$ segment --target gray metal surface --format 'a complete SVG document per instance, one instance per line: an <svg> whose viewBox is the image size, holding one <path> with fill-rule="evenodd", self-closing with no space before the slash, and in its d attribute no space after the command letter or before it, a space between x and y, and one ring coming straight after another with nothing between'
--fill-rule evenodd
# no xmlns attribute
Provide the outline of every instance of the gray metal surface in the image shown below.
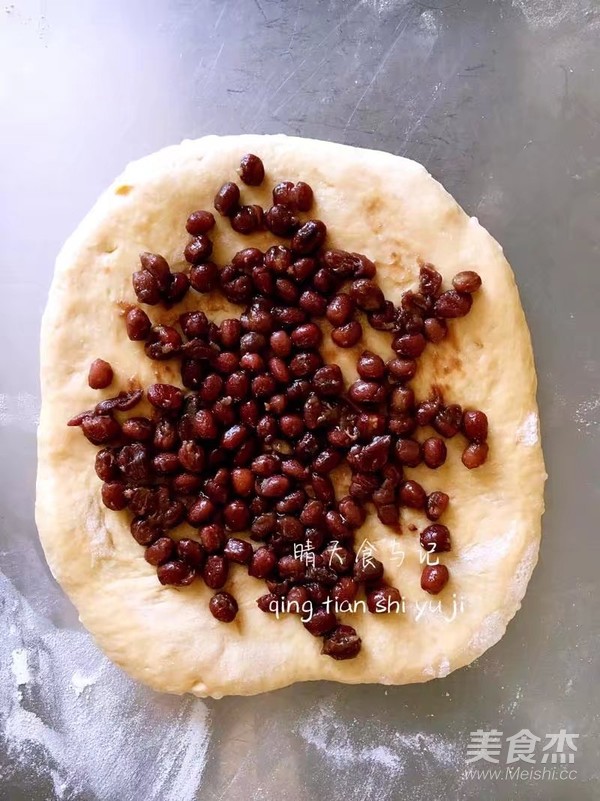
<svg viewBox="0 0 600 801"><path fill-rule="evenodd" d="M26 0L0 6L0 365L0 486L1 568L6 577L3 611L8 619L18 604L27 604L38 628L5 625L3 639L14 638L13 664L1 664L3 692L0 798L12 801L64 798L91 801L154 799L302 799L514 799L588 801L599 797L597 584L600 451L600 265L600 10L595 0L374 0L315 2L307 0L72 2ZM206 768L177 759L162 776L172 754L127 741L162 728L169 743L189 736L194 700L163 698L134 686L114 699L117 710L97 709L106 729L94 740L87 729L73 732L64 707L57 707L59 668L36 674L51 641L65 635L85 643L74 612L49 574L37 538L33 517L39 324L57 250L101 191L127 161L184 138L213 133L280 131L387 150L421 160L470 213L476 214L503 245L515 271L532 332L540 381L539 397L549 479L541 558L522 609L501 642L470 668L423 686L346 688L324 683L294 687L262 697L206 702L211 719ZM539 737L562 729L579 734L571 779L470 778L466 758L470 731L494 728L509 736L526 727ZM106 784L84 766L121 737L131 775L119 788L108 779L120 761L105 764ZM50 752L21 729L33 714L57 739ZM29 677L14 663L14 650L27 652ZM73 698L93 706L97 686ZM186 790L172 790L177 773L187 774ZM17 699L31 716L11 717Z"/></svg>

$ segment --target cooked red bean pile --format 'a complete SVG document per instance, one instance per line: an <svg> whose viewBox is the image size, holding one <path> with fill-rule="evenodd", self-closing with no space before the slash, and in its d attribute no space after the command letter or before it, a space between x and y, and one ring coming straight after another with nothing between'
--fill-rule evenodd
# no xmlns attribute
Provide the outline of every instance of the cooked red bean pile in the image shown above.
<svg viewBox="0 0 600 801"><path fill-rule="evenodd" d="M421 547L437 554L451 550L450 531L439 521L450 501L443 491L428 491L406 473L422 463L434 471L447 461L446 440L461 434L468 441L461 459L469 470L484 464L488 451L486 414L446 402L438 390L419 401L410 385L423 350L447 337L449 320L467 315L482 279L472 270L455 275L452 289L442 290L442 276L430 265L421 266L418 288L404 293L399 307L386 298L376 279L376 265L365 255L327 248L327 227L322 220L300 218L313 207L313 191L306 183L279 182L274 188L271 208L242 203L239 185L228 181L215 193L214 208L240 235L266 229L278 239L265 252L253 247L242 249L223 267L211 261L216 220L209 210L193 211L185 226L191 237L183 251L190 269L174 273L161 254L143 253L132 283L140 305L172 307L192 289L198 293L219 293L240 308L240 315L215 324L201 309L180 314L177 326L151 321L145 309L131 305L124 318L129 339L142 342L148 359L175 361L184 388L158 382L145 389L153 411L150 416L123 416L142 400L143 391L122 392L72 419L92 444L103 446L96 456L96 471L102 482L102 500L110 510L131 512L131 531L164 585L184 586L199 578L212 590L210 610L218 621L233 622L239 609L235 598L224 589L232 565L243 565L251 577L265 580L268 591L256 601L262 611L272 614L283 599L309 619L304 624L310 633L323 639L323 653L337 659L353 658L362 645L355 629L341 624L325 601L352 602L363 591L371 613L402 596L384 581L384 566L377 558L357 559L358 531L371 504L380 520L398 532L401 507L421 510L431 523L420 532ZM320 351L325 327L338 348L357 348L357 379L347 386L338 364L325 362ZM389 359L359 347L366 325L390 335ZM249 153L240 160L239 176L248 187L262 184L265 174L261 158ZM439 593L450 579L446 565L425 566L420 586L429 593ZM90 368L89 386L103 388L113 380L111 365L97 359ZM339 498L331 477L342 464L351 469L346 494ZM178 539L171 533L183 522L196 529L196 537ZM426 437L416 437L420 428L428 428Z"/></svg>

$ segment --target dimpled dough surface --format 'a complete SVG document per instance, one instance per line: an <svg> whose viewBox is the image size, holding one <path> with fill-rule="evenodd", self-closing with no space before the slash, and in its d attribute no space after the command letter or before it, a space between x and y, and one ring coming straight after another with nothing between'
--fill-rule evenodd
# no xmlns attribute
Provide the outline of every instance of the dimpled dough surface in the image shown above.
<svg viewBox="0 0 600 801"><path fill-rule="evenodd" d="M253 694L310 679L395 684L426 681L467 664L500 639L520 603L538 556L545 473L538 433L535 372L530 337L511 270L498 243L416 162L381 152L280 135L209 137L165 149L132 164L102 196L59 254L43 325L41 351L43 401L39 431L39 461L36 518L47 558L53 573L77 607L82 621L111 659L136 678L160 690L201 695ZM219 623L207 607L212 593L200 580L183 589L162 586L129 531L129 514L105 509L94 467L95 450L78 429L65 426L71 416L137 381L144 387L156 381L178 383L177 363L149 361L141 343L127 340L121 303L136 303L130 279L142 251L161 252L175 270L184 268L185 219L195 208L211 209L215 190L226 180L235 180L241 154L255 152L265 163L266 180L258 189L241 185L243 197L268 207L271 187L280 180L307 181L315 191L315 204L309 216L323 219L328 227L328 246L365 253L377 263L377 278L387 297L399 303L402 291L415 287L420 262L431 262L442 273L446 289L453 275L466 268L478 271L484 281L467 318L449 321L450 336L438 346L428 345L413 385L419 398L426 397L433 382L442 387L446 401L484 410L490 419L490 456L484 467L468 472L459 459L465 440L459 436L448 442L448 460L440 470L416 469L407 472L429 490L442 489L452 498L443 522L450 528L454 548L443 557L452 579L438 597L420 590L419 535L406 527L413 520L420 531L427 519L402 510L403 535L381 525L372 510L357 535L357 544L367 537L384 564L386 581L400 589L407 608L401 615L342 614L341 621L355 626L364 643L358 658L339 662L320 654L322 640L309 635L295 615L276 617L259 611L255 599L266 591L265 584L235 566L226 585L241 608L233 624ZM390 358L389 336L366 327L364 341L349 352L336 348L325 334L325 358L341 365L348 383L354 380L357 355L365 346ZM172 321L184 310L201 307L215 320L241 313L218 295L201 296L191 290L177 309L148 308L152 320ZM213 259L223 265L239 248L272 244L271 235L238 236L224 218L217 218ZM112 387L100 392L88 388L87 371L97 356L110 361L116 373ZM144 414L149 407L139 406L132 414Z"/></svg>

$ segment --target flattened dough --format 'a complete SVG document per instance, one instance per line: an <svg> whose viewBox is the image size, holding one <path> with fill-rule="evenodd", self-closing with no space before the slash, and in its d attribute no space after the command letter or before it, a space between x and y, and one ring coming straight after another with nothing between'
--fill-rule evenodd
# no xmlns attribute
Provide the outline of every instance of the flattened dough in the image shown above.
<svg viewBox="0 0 600 801"><path fill-rule="evenodd" d="M279 135L210 137L170 147L129 165L115 183L106 191L60 252L43 324L41 350L43 404L41 412L36 517L50 569L79 610L81 620L110 658L133 676L159 690L205 696L258 693L306 680L327 679L349 683L372 682L395 684L425 681L466 665L499 640L521 602L538 554L545 474L538 430L536 379L529 334L512 273L500 246L418 163L386 153ZM217 623L207 608L211 592L201 581L182 589L161 586L129 531L128 514L109 511L101 504L100 483L94 471L94 448L66 420L137 379L144 387L157 380L176 382L173 367L146 359L142 344L127 340L120 302L136 302L130 281L141 251L161 252L176 270L184 267L185 221L192 209L211 208L215 190L226 180L235 180L240 155L253 151L264 160L267 176L262 188L242 188L243 195L267 207L274 182L305 180L315 189L316 204L311 215L327 222L329 246L365 253L376 262L386 296L399 301L402 291L415 286L420 261L432 262L444 277L445 287L459 270L476 269L484 281L468 317L450 322L451 335L440 345L426 349L414 386L418 397L426 396L432 383L442 385L447 401L485 410L490 420L490 459L480 470L467 471L460 462L461 436L448 442L449 458L442 469L408 471L429 490L442 489L451 495L451 507L443 519L453 534L453 551L445 556L452 580L438 597L421 592L418 535L406 529L412 519L421 530L427 521L403 512L404 535L398 536L369 515L356 540L368 538L386 567L386 580L399 588L406 602L406 613L342 615L342 621L354 625L363 639L363 650L355 660L337 662L320 654L321 640L310 636L295 616L274 617L258 610L255 601L266 585L239 568L231 570L228 587L241 607L234 624ZM265 246L270 236L240 237L219 217L214 257L220 265L243 246ZM98 356L112 363L116 378L111 388L98 393L87 386L88 365ZM203 308L215 319L229 316L225 300L189 292L184 308ZM338 362L351 382L357 355L327 345L327 360ZM368 330L359 350L365 345L389 358L389 336ZM153 320L170 318L154 306L148 310ZM451 622L453 600L459 609Z"/></svg>

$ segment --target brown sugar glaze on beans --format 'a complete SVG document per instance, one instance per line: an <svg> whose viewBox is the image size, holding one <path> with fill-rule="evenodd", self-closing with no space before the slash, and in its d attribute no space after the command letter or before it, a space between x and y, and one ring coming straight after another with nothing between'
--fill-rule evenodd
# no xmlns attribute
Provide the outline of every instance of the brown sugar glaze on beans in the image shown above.
<svg viewBox="0 0 600 801"><path fill-rule="evenodd" d="M411 385L423 353L446 339L454 321L468 313L481 286L480 276L469 268L455 275L449 287L431 264L421 266L416 287L404 293L398 305L386 297L377 280L375 264L364 254L329 248L327 223L313 216L313 190L306 182L281 180L272 188L272 205L258 206L252 188L263 184L266 170L259 156L246 153L238 165L239 184L225 180L212 201L220 223L209 208L190 209L182 224L182 256L189 266L175 273L162 254L143 252L138 265L132 265L132 286L138 302L124 313L125 333L142 355L180 371L181 381L171 379L106 399L70 420L98 448L95 464L105 507L129 515L131 531L162 585L180 587L202 580L214 593L208 607L218 622L231 623L238 613L238 602L226 589L230 570L245 570L253 581L266 583L266 591L257 590L257 609L270 613L287 600L310 634L323 638L322 653L340 661L356 657L362 648L359 633L341 622L329 602L349 604L362 595L371 613L387 612L391 602L401 603L400 590L385 583L385 565L377 559L362 560L358 549L361 529L371 504L381 523L397 534L402 508L421 516L420 544L440 559L451 547L451 531L441 522L451 499L444 491L413 480L410 469L423 464L433 472L455 457L446 446L448 438L462 439L462 464L472 471L488 458L488 420L484 412L446 401L438 388L417 399ZM244 247L225 264L213 262L213 241L224 223L243 237L259 229L272 240L264 249ZM218 324L199 308L202 296L219 293L239 310ZM338 364L325 362L321 350L325 338L353 357L357 374L347 382ZM446 565L426 565L419 586L427 593L440 593L450 579ZM112 367L98 358L89 370L89 386L103 389L113 381ZM363 338L370 327L389 342L386 351L367 350ZM341 467L350 475L339 497L333 477ZM187 311L160 316L188 294ZM177 527L186 523L194 533L178 539ZM134 410L145 394L150 411Z"/></svg>

